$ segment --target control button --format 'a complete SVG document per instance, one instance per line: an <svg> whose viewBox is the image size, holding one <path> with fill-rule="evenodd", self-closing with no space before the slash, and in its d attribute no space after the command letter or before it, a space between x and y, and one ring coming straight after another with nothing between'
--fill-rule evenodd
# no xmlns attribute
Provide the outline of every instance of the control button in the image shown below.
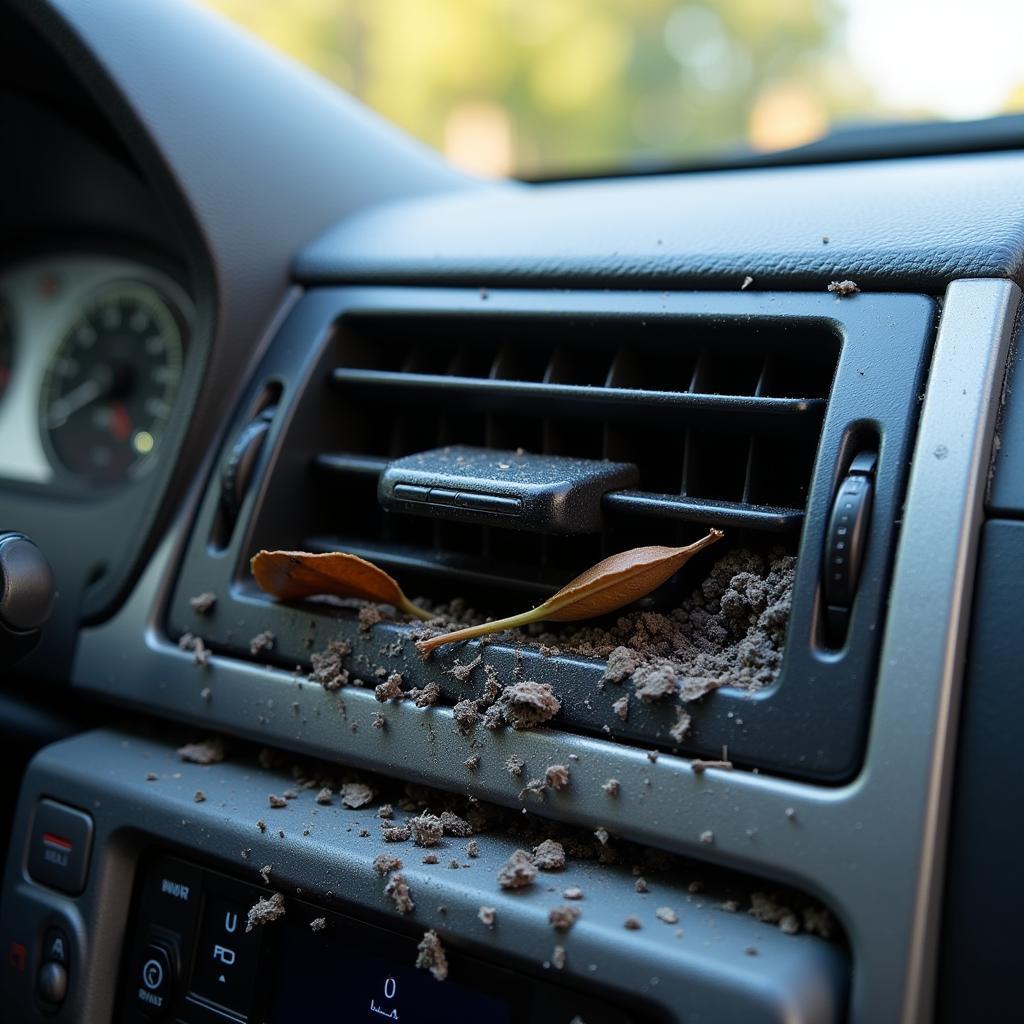
<svg viewBox="0 0 1024 1024"><path fill-rule="evenodd" d="M255 984L261 929L246 933L247 906L214 894L208 894L204 909L192 979L192 991L204 998L244 1016L248 1015L251 1006Z"/></svg>
<svg viewBox="0 0 1024 1024"><path fill-rule="evenodd" d="M37 992L41 1001L51 1005L60 1005L66 997L68 986L68 975L67 968L61 963L50 961L43 964L40 969L37 980Z"/></svg>
<svg viewBox="0 0 1024 1024"><path fill-rule="evenodd" d="M44 798L37 806L31 834L28 861L29 874L37 881L72 895L80 894L85 886L94 824L89 815Z"/></svg>
<svg viewBox="0 0 1024 1024"><path fill-rule="evenodd" d="M160 941L152 941L142 950L141 965L136 982L136 997L139 1008L149 1016L157 1016L165 1011L173 983L173 963L171 953L166 944Z"/></svg>
<svg viewBox="0 0 1024 1024"><path fill-rule="evenodd" d="M52 927L47 930L42 947L42 960L55 962L67 967L70 961L70 943L67 935L61 928Z"/></svg>

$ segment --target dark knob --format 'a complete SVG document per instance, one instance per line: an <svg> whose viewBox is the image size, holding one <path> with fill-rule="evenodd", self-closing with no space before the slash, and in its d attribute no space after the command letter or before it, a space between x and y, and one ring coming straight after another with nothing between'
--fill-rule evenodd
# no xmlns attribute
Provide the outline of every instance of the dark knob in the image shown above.
<svg viewBox="0 0 1024 1024"><path fill-rule="evenodd" d="M64 1001L68 987L68 975L66 967L59 962L51 961L41 965L37 980L37 990L40 998L44 1003L59 1005Z"/></svg>
<svg viewBox="0 0 1024 1024"><path fill-rule="evenodd" d="M21 634L37 631L49 619L56 592L55 579L52 569L43 553L30 539L19 533L0 533L0 627L12 633Z"/></svg>

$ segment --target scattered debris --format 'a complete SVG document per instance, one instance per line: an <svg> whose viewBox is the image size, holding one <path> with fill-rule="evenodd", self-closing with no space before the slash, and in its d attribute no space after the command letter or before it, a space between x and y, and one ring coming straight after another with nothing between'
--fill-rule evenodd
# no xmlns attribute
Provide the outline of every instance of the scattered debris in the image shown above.
<svg viewBox="0 0 1024 1024"><path fill-rule="evenodd" d="M636 695L644 702L651 703L675 696L679 690L676 669L668 660L659 660L652 663L641 666L634 671L631 678Z"/></svg>
<svg viewBox="0 0 1024 1024"><path fill-rule="evenodd" d="M287 806L287 800L282 796L271 793L267 798L269 806L274 809L279 809Z"/></svg>
<svg viewBox="0 0 1024 1024"><path fill-rule="evenodd" d="M830 282L827 287L827 291L840 297L849 297L859 293L860 289L858 285L852 280L847 279L845 280L835 280Z"/></svg>
<svg viewBox="0 0 1024 1024"><path fill-rule="evenodd" d="M217 602L217 598L215 594L211 592L204 592L189 599L189 603L192 609L196 614L205 616L212 611Z"/></svg>
<svg viewBox="0 0 1024 1024"><path fill-rule="evenodd" d="M179 757L184 761L202 765L208 765L221 762L225 759L225 750L223 741L218 738L185 744L177 750Z"/></svg>
<svg viewBox="0 0 1024 1024"><path fill-rule="evenodd" d="M561 705L550 684L537 682L530 680L521 680L510 684L503 689L497 703L504 721L517 730L529 729L542 724L556 715L560 709Z"/></svg>
<svg viewBox="0 0 1024 1024"><path fill-rule="evenodd" d="M391 854L382 852L375 857L373 861L373 867L377 874L382 877L391 872L401 869L403 865L401 859Z"/></svg>
<svg viewBox="0 0 1024 1024"><path fill-rule="evenodd" d="M655 916L661 921L667 924L674 924L678 923L678 916L674 909L667 907L658 907L655 912Z"/></svg>
<svg viewBox="0 0 1024 1024"><path fill-rule="evenodd" d="M631 916L625 919L624 926L627 930L640 930L642 926L638 918Z"/></svg>
<svg viewBox="0 0 1024 1024"><path fill-rule="evenodd" d="M272 650L276 644L276 639L273 633L269 631L263 631L251 638L249 646L251 655L257 656L264 652Z"/></svg>
<svg viewBox="0 0 1024 1024"><path fill-rule="evenodd" d="M468 821L451 811L443 811L440 816L440 820L444 835L464 838L472 835L473 829Z"/></svg>
<svg viewBox="0 0 1024 1024"><path fill-rule="evenodd" d="M562 894L563 898L571 900L579 900L583 898L584 894L582 889L576 886L565 889Z"/></svg>
<svg viewBox="0 0 1024 1024"><path fill-rule="evenodd" d="M533 883L537 874L537 868L534 864L529 853L519 848L508 859L497 875L500 887L507 889L515 889L524 887Z"/></svg>
<svg viewBox="0 0 1024 1024"><path fill-rule="evenodd" d="M399 913L404 914L410 913L415 907L409 887L403 874L398 872L392 874L385 888L385 894L392 899Z"/></svg>
<svg viewBox="0 0 1024 1024"><path fill-rule="evenodd" d="M358 782L343 783L339 792L342 806L351 809L357 809L363 807L372 802L374 798L374 792L368 785Z"/></svg>
<svg viewBox="0 0 1024 1024"><path fill-rule="evenodd" d="M411 836L411 831L408 825L394 826L381 825L381 831L382 839L386 842L390 843L395 842L404 842L409 840Z"/></svg>
<svg viewBox="0 0 1024 1024"><path fill-rule="evenodd" d="M594 836L602 846L607 846L610 837L608 832L605 828L601 827L594 831Z"/></svg>
<svg viewBox="0 0 1024 1024"><path fill-rule="evenodd" d="M603 791L610 796L614 797L619 795L621 788L619 780L614 778L610 778L606 782L602 784Z"/></svg>
<svg viewBox="0 0 1024 1024"><path fill-rule="evenodd" d="M642 664L642 660L637 652L628 647L619 645L608 654L606 667L601 682L621 683L627 678Z"/></svg>
<svg viewBox="0 0 1024 1024"><path fill-rule="evenodd" d="M751 275L746 275L742 283L740 290L747 290L754 283L754 279Z"/></svg>
<svg viewBox="0 0 1024 1024"><path fill-rule="evenodd" d="M692 716L682 708L678 708L676 712L676 720L669 732L670 736L676 744L681 744L692 729Z"/></svg>
<svg viewBox="0 0 1024 1024"><path fill-rule="evenodd" d="M441 840L443 833L442 819L435 815L426 812L410 819L408 823L412 833L415 844L424 847L431 847L435 845Z"/></svg>
<svg viewBox="0 0 1024 1024"><path fill-rule="evenodd" d="M638 893L647 893L650 891L647 881L642 877L638 877L634 884L635 891Z"/></svg>
<svg viewBox="0 0 1024 1024"><path fill-rule="evenodd" d="M384 820L389 820L393 818L394 814L394 810L392 804L386 803L379 807L376 813L377 817Z"/></svg>
<svg viewBox="0 0 1024 1024"><path fill-rule="evenodd" d="M481 758L479 753L474 753L464 760L464 767L471 771L476 771L479 767Z"/></svg>
<svg viewBox="0 0 1024 1024"><path fill-rule="evenodd" d="M333 793L331 789L325 786L319 790L315 798L315 803L322 805L329 805L332 803Z"/></svg>
<svg viewBox="0 0 1024 1024"><path fill-rule="evenodd" d="M475 726L479 719L479 710L477 701L472 699L462 699L453 706L453 717L458 731L465 735Z"/></svg>
<svg viewBox="0 0 1024 1024"><path fill-rule="evenodd" d="M794 807L787 807L785 810L785 816L790 822L795 821L797 817L797 813Z"/></svg>
<svg viewBox="0 0 1024 1024"><path fill-rule="evenodd" d="M374 690L375 696L379 702L383 703L393 699L400 699L405 696L402 686L403 676L399 673L395 672L388 676L385 682L377 685Z"/></svg>
<svg viewBox="0 0 1024 1024"><path fill-rule="evenodd" d="M737 913L740 905L738 901L734 899L728 899L722 902L721 907L722 910L728 913Z"/></svg>
<svg viewBox="0 0 1024 1024"><path fill-rule="evenodd" d="M357 616L358 622L358 628L365 633L370 631L373 626L382 621L383 616L379 608L374 604L367 604L360 609Z"/></svg>
<svg viewBox="0 0 1024 1024"><path fill-rule="evenodd" d="M267 897L261 897L248 912L246 930L248 934L254 927L261 926L277 920L285 914L284 898L281 893L274 893Z"/></svg>
<svg viewBox="0 0 1024 1024"><path fill-rule="evenodd" d="M422 858L422 864L435 865L439 863L439 859L436 854L430 853L432 854L425 854Z"/></svg>
<svg viewBox="0 0 1024 1024"><path fill-rule="evenodd" d="M781 903L773 897L763 892L754 892L751 896L751 906L748 911L755 919L764 923L776 924L780 930L787 934L795 934L799 932L801 926L799 916L788 906Z"/></svg>
<svg viewBox="0 0 1024 1024"><path fill-rule="evenodd" d="M265 884L270 884L270 877L272 870L272 865L267 864L260 868L259 874Z"/></svg>
<svg viewBox="0 0 1024 1024"><path fill-rule="evenodd" d="M201 790L196 790L193 797L194 802L198 803L205 802L206 798L205 793Z"/></svg>
<svg viewBox="0 0 1024 1024"><path fill-rule="evenodd" d="M478 842L475 840L471 840L467 845L467 856L471 858L478 858L480 850Z"/></svg>
<svg viewBox="0 0 1024 1024"><path fill-rule="evenodd" d="M311 656L312 672L310 676L311 681L318 683L327 691L336 691L349 682L350 674L343 666L343 659L351 653L351 644L344 640L331 640L325 651L320 653L315 653Z"/></svg>
<svg viewBox="0 0 1024 1024"><path fill-rule="evenodd" d="M257 819L256 826L261 833L265 833L267 827L265 821L262 819Z"/></svg>
<svg viewBox="0 0 1024 1024"><path fill-rule="evenodd" d="M581 912L578 907L566 905L562 905L551 908L549 912L549 922L556 931L564 933L569 931L580 916Z"/></svg>
<svg viewBox="0 0 1024 1024"><path fill-rule="evenodd" d="M714 834L712 830L704 830L699 837L700 842L706 845L711 845L714 841Z"/></svg>
<svg viewBox="0 0 1024 1024"><path fill-rule="evenodd" d="M155 781L159 778L156 773L148 770L145 777L147 781Z"/></svg>
<svg viewBox="0 0 1024 1024"><path fill-rule="evenodd" d="M752 946L745 947L744 953L748 956L757 956L758 952L757 948Z"/></svg>
<svg viewBox="0 0 1024 1024"><path fill-rule="evenodd" d="M481 906L478 911L478 919L489 928L493 929L496 919L496 908L488 906Z"/></svg>
<svg viewBox="0 0 1024 1024"><path fill-rule="evenodd" d="M430 928L424 935L417 948L418 952L416 967L429 970L435 979L439 981L445 980L448 975L448 965L444 948L436 931Z"/></svg>
<svg viewBox="0 0 1024 1024"><path fill-rule="evenodd" d="M568 786L570 773L568 767L560 764L548 766L545 772L545 784L556 791L562 790Z"/></svg>
<svg viewBox="0 0 1024 1024"><path fill-rule="evenodd" d="M374 712L372 719L372 726L377 729L381 730L386 729L387 721L382 712Z"/></svg>
<svg viewBox="0 0 1024 1024"><path fill-rule="evenodd" d="M691 762L691 768L694 773L699 775L708 769L714 768L724 770L732 770L734 766L731 761L722 759L712 760L706 760L697 758Z"/></svg>
<svg viewBox="0 0 1024 1024"><path fill-rule="evenodd" d="M647 758L652 764L657 762L659 754L658 750L649 750L646 754Z"/></svg>
<svg viewBox="0 0 1024 1024"><path fill-rule="evenodd" d="M566 951L564 947L560 945L556 945L553 950L551 957L551 963L556 969L560 970L564 969L566 962Z"/></svg>
<svg viewBox="0 0 1024 1024"><path fill-rule="evenodd" d="M441 692L439 684L432 681L422 688L416 688L409 691L408 697L412 699L416 707L423 708L436 704L440 698Z"/></svg>
<svg viewBox="0 0 1024 1024"><path fill-rule="evenodd" d="M448 674L452 676L455 680L461 683L466 683L469 679L473 671L482 663L483 659L482 655L478 654L473 660L465 664L457 662L448 670Z"/></svg>
<svg viewBox="0 0 1024 1024"><path fill-rule="evenodd" d="M310 921L310 929L314 932L322 932L326 927L327 922L325 917L318 917Z"/></svg>
<svg viewBox="0 0 1024 1024"><path fill-rule="evenodd" d="M547 838L534 848L531 860L535 867L544 871L562 870L566 864L566 854L563 845L557 841Z"/></svg>
<svg viewBox="0 0 1024 1024"><path fill-rule="evenodd" d="M208 687L203 687L200 691L200 695L201 699L205 702L209 702L212 696L212 692L211 688L207 686Z"/></svg>
<svg viewBox="0 0 1024 1024"><path fill-rule="evenodd" d="M518 778L522 776L525 766L524 760L520 756L512 755L505 761L505 770L513 777Z"/></svg>
<svg viewBox="0 0 1024 1024"><path fill-rule="evenodd" d="M624 695L613 702L612 708L616 715L623 721L627 721L629 714L629 699L628 695Z"/></svg>
<svg viewBox="0 0 1024 1024"><path fill-rule="evenodd" d="M206 647L202 638L186 631L179 639L178 644L179 649L193 654L193 659L195 664L200 667L206 667L209 663L209 659L212 652Z"/></svg>

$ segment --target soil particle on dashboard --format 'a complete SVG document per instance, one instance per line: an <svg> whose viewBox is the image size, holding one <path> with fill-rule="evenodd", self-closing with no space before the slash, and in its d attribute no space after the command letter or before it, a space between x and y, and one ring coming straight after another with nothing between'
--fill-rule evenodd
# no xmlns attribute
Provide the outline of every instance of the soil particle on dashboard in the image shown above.
<svg viewBox="0 0 1024 1024"><path fill-rule="evenodd" d="M479 843L475 840L471 840L467 845L467 856L471 858L475 858L479 857L480 848Z"/></svg>
<svg viewBox="0 0 1024 1024"><path fill-rule="evenodd" d="M409 823L415 844L424 847L430 847L436 845L441 839L443 835L443 826L442 819L435 815L425 812L416 817L409 819Z"/></svg>
<svg viewBox="0 0 1024 1024"><path fill-rule="evenodd" d="M640 930L643 926L637 917L631 916L625 919L623 926L628 930Z"/></svg>
<svg viewBox="0 0 1024 1024"><path fill-rule="evenodd" d="M458 731L465 735L476 725L480 716L477 701L472 699L465 699L456 703L453 708L453 717Z"/></svg>
<svg viewBox="0 0 1024 1024"><path fill-rule="evenodd" d="M649 886L645 879L642 877L638 877L634 884L635 892L642 894L650 892Z"/></svg>
<svg viewBox="0 0 1024 1024"><path fill-rule="evenodd" d="M267 828L266 823L263 819L257 819L256 826L261 833L265 833Z"/></svg>
<svg viewBox="0 0 1024 1024"><path fill-rule="evenodd" d="M827 287L827 291L840 297L849 297L857 294L860 290L859 286L852 280L847 279L843 280L834 280L829 283Z"/></svg>
<svg viewBox="0 0 1024 1024"><path fill-rule="evenodd" d="M215 594L211 592L204 592L189 599L190 606L196 614L205 616L211 612L217 603L217 598Z"/></svg>
<svg viewBox="0 0 1024 1024"><path fill-rule="evenodd" d="M457 662L448 670L448 674L452 676L455 680L461 683L467 683L472 673L483 661L482 655L477 655L474 659L465 664Z"/></svg>
<svg viewBox="0 0 1024 1024"><path fill-rule="evenodd" d="M564 947L560 945L556 945L553 950L551 957L551 963L556 969L560 970L564 969L566 962L566 951Z"/></svg>
<svg viewBox="0 0 1024 1024"><path fill-rule="evenodd" d="M280 809L287 806L287 800L282 796L270 793L267 798L269 807L273 809Z"/></svg>
<svg viewBox="0 0 1024 1024"><path fill-rule="evenodd" d="M796 913L788 906L775 897L763 892L753 892L751 896L751 905L749 912L755 919L764 923L776 924L780 930L787 934L795 934L799 932L801 927L800 920Z"/></svg>
<svg viewBox="0 0 1024 1024"><path fill-rule="evenodd" d="M372 725L375 729L384 730L387 725L387 721L384 715L379 712L375 712L372 717Z"/></svg>
<svg viewBox="0 0 1024 1024"><path fill-rule="evenodd" d="M417 948L418 952L415 967L429 970L435 979L439 981L445 980L448 975L448 964L444 948L436 930L430 929L424 935Z"/></svg>
<svg viewBox="0 0 1024 1024"><path fill-rule="evenodd" d="M509 756L505 763L505 769L509 774L515 778L521 777L525 767L525 763L523 759L516 755Z"/></svg>
<svg viewBox="0 0 1024 1024"><path fill-rule="evenodd" d="M445 810L441 813L440 819L444 835L465 838L473 834L473 829L469 822L453 812Z"/></svg>
<svg viewBox="0 0 1024 1024"><path fill-rule="evenodd" d="M367 604L360 608L358 615L358 628L364 632L369 632L373 626L377 624L383 620L384 616L379 607L375 604Z"/></svg>
<svg viewBox="0 0 1024 1024"><path fill-rule="evenodd" d="M618 779L611 778L602 784L602 790L610 796L617 797L620 793L621 789L621 785Z"/></svg>
<svg viewBox="0 0 1024 1024"><path fill-rule="evenodd" d="M251 655L256 656L273 649L277 640L271 631L262 631L251 638L249 646Z"/></svg>
<svg viewBox="0 0 1024 1024"><path fill-rule="evenodd" d="M372 802L375 794L372 788L364 783L356 782L346 782L341 786L340 795L341 802L344 807L351 809L359 809Z"/></svg>
<svg viewBox="0 0 1024 1024"><path fill-rule="evenodd" d="M212 652L206 647L202 638L186 631L179 639L178 644L179 649L193 654L193 660L196 665L200 667L204 667L208 666L210 657Z"/></svg>
<svg viewBox="0 0 1024 1024"><path fill-rule="evenodd" d="M497 877L499 885L505 889L517 889L533 884L537 874L537 869L532 860L531 855L524 850L518 848L508 859L499 872Z"/></svg>
<svg viewBox="0 0 1024 1024"><path fill-rule="evenodd" d="M655 912L655 916L661 921L667 924L674 924L678 923L678 915L673 908L665 906L666 907L658 907Z"/></svg>
<svg viewBox="0 0 1024 1024"><path fill-rule="evenodd" d="M223 742L217 737L212 739L184 744L177 751L178 756L184 761L202 765L208 765L222 762L225 758L225 750Z"/></svg>
<svg viewBox="0 0 1024 1024"><path fill-rule="evenodd" d="M158 779L158 775L152 771L148 771L145 777L147 781L155 781Z"/></svg>
<svg viewBox="0 0 1024 1024"><path fill-rule="evenodd" d="M393 826L389 825L381 825L381 835L383 840L388 843L399 842L405 842L409 840L411 836L411 831L408 825Z"/></svg>
<svg viewBox="0 0 1024 1024"><path fill-rule="evenodd" d="M561 705L550 684L537 682L530 680L521 680L504 687L495 705L500 708L502 717L505 722L517 730L529 729L542 724L556 715L560 709Z"/></svg>
<svg viewBox="0 0 1024 1024"><path fill-rule="evenodd" d="M546 839L533 848L532 862L538 869L546 871L554 871L563 869L566 864L566 854L563 845L554 839Z"/></svg>
<svg viewBox="0 0 1024 1024"><path fill-rule="evenodd" d="M379 702L384 703L393 699L401 699L405 696L402 686L403 676L396 672L389 675L385 682L379 684L375 687L374 692L376 698Z"/></svg>
<svg viewBox="0 0 1024 1024"><path fill-rule="evenodd" d="M389 803L385 803L379 807L376 813L377 817L384 820L391 820L394 816L394 810L393 805Z"/></svg>
<svg viewBox="0 0 1024 1024"><path fill-rule="evenodd" d="M327 922L325 917L319 917L310 921L310 931L317 932L323 931L326 927Z"/></svg>
<svg viewBox="0 0 1024 1024"><path fill-rule="evenodd" d="M630 678L636 694L641 700L650 703L675 696L679 690L679 684L676 677L676 671L671 661L663 660L640 666L633 672Z"/></svg>
<svg viewBox="0 0 1024 1024"><path fill-rule="evenodd" d="M275 893L265 898L261 897L249 910L247 919L246 932L251 932L255 927L264 925L277 920L285 914L286 910L284 903L284 896L280 893Z"/></svg>
<svg viewBox="0 0 1024 1024"><path fill-rule="evenodd" d="M407 696L412 699L416 707L420 708L424 708L435 705L441 697L440 685L436 682L431 682L422 688L414 688L409 691Z"/></svg>
<svg viewBox="0 0 1024 1024"><path fill-rule="evenodd" d="M348 671L343 666L344 659L351 654L351 645L348 641L340 640L331 640L325 651L316 653L311 656L312 671L310 675L310 680L320 684L325 690L336 691L349 682L350 676Z"/></svg>
<svg viewBox="0 0 1024 1024"><path fill-rule="evenodd" d="M476 771L479 767L481 760L480 754L474 753L464 760L464 767L471 771Z"/></svg>
<svg viewBox="0 0 1024 1024"><path fill-rule="evenodd" d="M496 921L496 908L488 906L481 906L478 910L478 919L489 928L493 929Z"/></svg>
<svg viewBox="0 0 1024 1024"><path fill-rule="evenodd" d="M564 933L569 931L581 915L581 911L578 907L566 905L560 905L550 909L548 917L550 925L558 932Z"/></svg>
<svg viewBox="0 0 1024 1024"><path fill-rule="evenodd" d="M331 805L333 797L333 792L330 788L325 786L319 790L315 798L315 803L322 805Z"/></svg>
<svg viewBox="0 0 1024 1024"><path fill-rule="evenodd" d="M562 892L563 898L571 900L579 900L583 898L584 894L581 888L573 886L566 889Z"/></svg>
<svg viewBox="0 0 1024 1024"><path fill-rule="evenodd" d="M700 833L699 839L702 844L709 845L714 844L714 834L712 830L705 830Z"/></svg>
<svg viewBox="0 0 1024 1024"><path fill-rule="evenodd" d="M270 877L272 870L272 865L267 864L260 868L258 872L264 884L270 884Z"/></svg>
<svg viewBox="0 0 1024 1024"><path fill-rule="evenodd" d="M384 890L386 895L390 897L396 908L401 914L409 914L415 907L410 890L404 875L399 872L392 874Z"/></svg>
<svg viewBox="0 0 1024 1024"><path fill-rule="evenodd" d="M422 864L435 865L439 863L439 859L437 855L430 853L432 854L427 854L422 857Z"/></svg>
<svg viewBox="0 0 1024 1024"><path fill-rule="evenodd" d="M569 785L570 777L570 773L569 769L566 765L556 764L548 767L545 772L545 782L548 787L557 791L563 790Z"/></svg>
<svg viewBox="0 0 1024 1024"><path fill-rule="evenodd" d="M205 802L206 798L205 793L201 790L196 790L193 797L194 802L198 803Z"/></svg>
<svg viewBox="0 0 1024 1024"><path fill-rule="evenodd" d="M612 709L622 721L627 721L629 713L629 699L628 695L624 695L613 702Z"/></svg>
<svg viewBox="0 0 1024 1024"><path fill-rule="evenodd" d="M401 869L402 865L402 859L388 853L383 852L376 855L373 861L373 869L382 877L391 872Z"/></svg>

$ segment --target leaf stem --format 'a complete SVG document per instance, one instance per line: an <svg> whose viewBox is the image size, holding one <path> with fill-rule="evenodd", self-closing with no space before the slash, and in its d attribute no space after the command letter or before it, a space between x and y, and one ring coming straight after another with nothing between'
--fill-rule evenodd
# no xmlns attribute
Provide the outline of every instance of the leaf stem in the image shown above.
<svg viewBox="0 0 1024 1024"><path fill-rule="evenodd" d="M416 647L425 660L437 647L529 624L540 619L544 615L543 605L528 611L502 619L486 622L416 642Z"/></svg>
<svg viewBox="0 0 1024 1024"><path fill-rule="evenodd" d="M434 617L433 614L420 607L407 598L403 593L401 597L400 607L402 611L419 619L425 621Z"/></svg>

